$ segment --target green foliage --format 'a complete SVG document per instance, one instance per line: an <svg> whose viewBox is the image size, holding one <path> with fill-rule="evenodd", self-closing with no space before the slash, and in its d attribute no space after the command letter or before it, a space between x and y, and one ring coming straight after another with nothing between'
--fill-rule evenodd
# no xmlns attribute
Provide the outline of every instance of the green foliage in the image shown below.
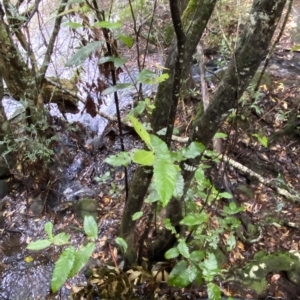
<svg viewBox="0 0 300 300"><path fill-rule="evenodd" d="M252 134L252 136L256 137L261 144L262 145L266 148L268 148L268 138L266 136L259 134Z"/></svg>
<svg viewBox="0 0 300 300"><path fill-rule="evenodd" d="M67 279L72 277L76 275L86 264L94 251L95 247L95 242L90 242L83 246L77 250L72 246L65 248L59 258L55 264L54 270L52 275L51 284L51 288L53 292L58 291ZM45 231L48 235L48 239L38 240L27 245L27 249L32 250L41 250L46 248L52 245L60 246L64 245L69 244L70 235L63 232L53 236L53 225L50 221L45 224ZM84 231L88 238L93 241L98 237L98 229L97 224L95 220L92 216L84 216Z"/></svg>
<svg viewBox="0 0 300 300"><path fill-rule="evenodd" d="M124 254L127 250L128 246L126 242L123 238L119 237L118 236L115 240L117 245L119 245L121 248Z"/></svg>

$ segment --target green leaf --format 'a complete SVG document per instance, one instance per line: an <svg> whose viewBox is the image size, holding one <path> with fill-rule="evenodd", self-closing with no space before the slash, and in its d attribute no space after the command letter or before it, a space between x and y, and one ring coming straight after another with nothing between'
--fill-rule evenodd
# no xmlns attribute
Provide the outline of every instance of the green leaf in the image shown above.
<svg viewBox="0 0 300 300"><path fill-rule="evenodd" d="M232 194L231 194L227 192L221 192L223 193L219 193L219 197L222 198L228 199L232 199Z"/></svg>
<svg viewBox="0 0 300 300"><path fill-rule="evenodd" d="M42 239L44 240L38 240L34 242L32 242L29 244L28 244L26 248L30 250L41 250L46 248L50 246L51 245L51 241L47 239Z"/></svg>
<svg viewBox="0 0 300 300"><path fill-rule="evenodd" d="M153 171L154 177L154 184L157 191L160 197L163 207L165 207L168 203L173 195L177 179L178 169L170 160L171 159L156 159L154 163L154 167Z"/></svg>
<svg viewBox="0 0 300 300"><path fill-rule="evenodd" d="M187 270L187 262L185 261L182 261L178 262L171 272L169 277L168 284L177 287L185 287L189 285L191 283L189 279L189 273Z"/></svg>
<svg viewBox="0 0 300 300"><path fill-rule="evenodd" d="M218 275L220 273L215 255L213 253L209 253L208 256L208 258L204 260L205 261L201 264L203 272L203 275L206 281L210 281L209 282L213 280L214 276Z"/></svg>
<svg viewBox="0 0 300 300"><path fill-rule="evenodd" d="M75 258L75 251L74 247L67 247L63 252L58 260L55 264L55 265L51 281L51 288L53 292L55 292L59 290L67 279L70 272L73 266L73 265Z"/></svg>
<svg viewBox="0 0 300 300"><path fill-rule="evenodd" d="M208 216L206 213L202 212L203 213L191 213L184 217L183 220L180 221L180 224L189 226L200 225L200 224L208 222Z"/></svg>
<svg viewBox="0 0 300 300"><path fill-rule="evenodd" d="M171 158L170 155L170 153L167 144L158 137L156 135L152 135L152 133L150 136L152 148L153 148L155 155L159 156L157 157L167 158Z"/></svg>
<svg viewBox="0 0 300 300"><path fill-rule="evenodd" d="M67 22L63 24L64 27L68 26L73 29L76 29L80 27L83 27L83 25L79 23L73 22Z"/></svg>
<svg viewBox="0 0 300 300"><path fill-rule="evenodd" d="M117 84L106 89L102 92L103 97L105 95L106 95L116 92L120 90L123 90L129 88L127 87L132 87L132 85L128 83L119 83L121 84Z"/></svg>
<svg viewBox="0 0 300 300"><path fill-rule="evenodd" d="M84 231L86 235L90 238L95 239L98 237L98 227L96 222L93 216L89 215L84 217Z"/></svg>
<svg viewBox="0 0 300 300"><path fill-rule="evenodd" d="M133 47L132 46L134 45L134 39L133 39L129 36L120 34L119 36L118 34L118 37L129 49Z"/></svg>
<svg viewBox="0 0 300 300"><path fill-rule="evenodd" d="M154 162L155 157L153 152L140 149L136 149L133 154L132 158L133 162L143 165L150 166L152 166Z"/></svg>
<svg viewBox="0 0 300 300"><path fill-rule="evenodd" d="M168 250L165 254L165 258L168 259L172 259L178 257L180 253L179 252L177 248L172 248Z"/></svg>
<svg viewBox="0 0 300 300"><path fill-rule="evenodd" d="M121 67L123 65L127 62L127 60L123 58L116 57L114 60L114 66L117 68Z"/></svg>
<svg viewBox="0 0 300 300"><path fill-rule="evenodd" d="M138 83L152 84L152 79L157 75L152 71L147 69L143 69L137 76Z"/></svg>
<svg viewBox="0 0 300 300"><path fill-rule="evenodd" d="M205 149L205 146L201 143L197 142L193 142L186 148L182 149L182 151L181 151L183 156L188 159L191 159L196 157L203 153Z"/></svg>
<svg viewBox="0 0 300 300"><path fill-rule="evenodd" d="M143 212L141 211L134 213L132 217L132 220L135 221L139 219L141 216L142 218Z"/></svg>
<svg viewBox="0 0 300 300"><path fill-rule="evenodd" d="M129 165L131 161L131 157L129 153L127 152L120 152L120 153L116 155L112 155L105 159L104 161L109 164L116 167L121 166L127 166Z"/></svg>
<svg viewBox="0 0 300 300"><path fill-rule="evenodd" d="M117 68L123 65L127 62L127 60L122 58L111 56L104 56L99 59L98 64L102 64L108 62L114 62L115 67Z"/></svg>
<svg viewBox="0 0 300 300"><path fill-rule="evenodd" d="M75 256L73 265L71 270L68 276L68 278L70 278L74 276L85 266L95 249L95 244L90 242L91 243L89 243L76 252L75 251Z"/></svg>
<svg viewBox="0 0 300 300"><path fill-rule="evenodd" d="M44 227L46 233L48 234L49 240L52 240L53 236L53 223L49 222L47 222Z"/></svg>
<svg viewBox="0 0 300 300"><path fill-rule="evenodd" d="M182 198L184 186L184 180L182 174L178 172L176 182L176 184L173 195L174 195L174 197L179 199L181 196Z"/></svg>
<svg viewBox="0 0 300 300"><path fill-rule="evenodd" d="M149 134L144 127L135 117L131 116L129 118L135 130L142 140L144 141L148 148L152 148L150 140L150 136Z"/></svg>
<svg viewBox="0 0 300 300"><path fill-rule="evenodd" d="M173 234L177 234L177 232L175 228L171 223L169 218L165 218L167 219L164 219L164 224L166 228L167 229L171 231L172 233Z"/></svg>
<svg viewBox="0 0 300 300"><path fill-rule="evenodd" d="M223 139L227 137L227 134L221 132L217 132L214 136L214 138L218 138Z"/></svg>
<svg viewBox="0 0 300 300"><path fill-rule="evenodd" d="M127 250L128 246L126 242L123 238L117 237L115 240L117 245L119 245L123 251L124 254Z"/></svg>
<svg viewBox="0 0 300 300"><path fill-rule="evenodd" d="M256 137L262 146L263 145L266 149L268 146L268 138L266 136L262 136L258 134L252 134L252 136Z"/></svg>
<svg viewBox="0 0 300 300"><path fill-rule="evenodd" d="M88 57L102 45L102 42L99 41L95 41L88 44L80 49L67 61L66 66L69 67L73 67L78 66L84 62Z"/></svg>
<svg viewBox="0 0 300 300"><path fill-rule="evenodd" d="M53 241L52 241L54 245L59 246L64 245L69 243L70 235L65 233L66 232L63 232L58 234L53 237Z"/></svg>
<svg viewBox="0 0 300 300"><path fill-rule="evenodd" d="M178 249L180 253L183 257L188 258L190 257L189 250L188 246L187 245L184 241L181 241L177 246Z"/></svg>
<svg viewBox="0 0 300 300"><path fill-rule="evenodd" d="M113 29L117 29L122 27L122 23L120 22L115 22L105 21L102 21L94 23L94 26L104 28Z"/></svg>
<svg viewBox="0 0 300 300"><path fill-rule="evenodd" d="M218 286L211 282L207 284L207 288L208 298L211 300L220 300L221 298L221 292Z"/></svg>
<svg viewBox="0 0 300 300"><path fill-rule="evenodd" d="M203 260L205 256L204 251L198 250L196 250L190 253L190 260L194 262L194 263L198 263Z"/></svg>
<svg viewBox="0 0 300 300"><path fill-rule="evenodd" d="M231 251L236 245L236 241L235 237L231 232L226 242L227 246L227 251Z"/></svg>

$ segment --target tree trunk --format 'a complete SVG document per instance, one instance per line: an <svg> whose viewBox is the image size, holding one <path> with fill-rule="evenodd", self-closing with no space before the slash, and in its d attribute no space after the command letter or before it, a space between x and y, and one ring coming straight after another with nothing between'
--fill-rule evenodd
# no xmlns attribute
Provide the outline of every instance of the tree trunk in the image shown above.
<svg viewBox="0 0 300 300"><path fill-rule="evenodd" d="M283 10L286 0L255 0L253 4L249 20L246 25L240 37L239 42L221 82L213 96L207 109L204 114L199 114L197 118L194 120L190 142L194 141L201 142L207 147L215 134L228 116L231 109L235 108L239 99L249 84L252 78L255 74L261 62L267 54L269 45ZM156 259L162 258L164 254L172 245L174 238L170 231L165 230L159 240L155 241L152 248L152 252ZM182 174L185 180L184 195L188 189L201 160L201 156L194 159L185 160L181 165ZM182 217L181 211L183 198L180 200L172 199L167 207L166 217L171 219L173 226L178 227Z"/></svg>
<svg viewBox="0 0 300 300"><path fill-rule="evenodd" d="M121 222L121 235L127 241L128 249L125 257L128 263L134 263L136 256L136 252L134 246L134 228L137 221L132 221L132 215L136 212L140 211L152 177L152 168L138 167L131 182L129 194ZM208 4L206 0L190 0L186 9L183 14L182 21L186 37L184 62L187 71L188 69L194 52L214 8L216 0L210 1ZM173 104L172 93L175 70L175 65L177 54L176 42L175 40L170 48L168 57L165 66L166 70L163 72L169 74L169 79L163 82L159 85L155 100L155 104L156 108L153 114L152 127L155 132L170 125L173 126L174 120L169 120L170 112Z"/></svg>

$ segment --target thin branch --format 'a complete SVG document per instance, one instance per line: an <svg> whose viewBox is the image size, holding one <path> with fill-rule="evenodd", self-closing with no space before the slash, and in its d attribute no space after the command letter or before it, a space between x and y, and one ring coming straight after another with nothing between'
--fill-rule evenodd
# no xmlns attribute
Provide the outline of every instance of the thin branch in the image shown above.
<svg viewBox="0 0 300 300"><path fill-rule="evenodd" d="M62 0L58 9L54 27L48 45L47 49L45 54L43 63L38 75L39 81L39 87L41 87L44 78L48 68L53 51L55 42L60 29L61 24L63 16L62 14L68 2L68 0Z"/></svg>

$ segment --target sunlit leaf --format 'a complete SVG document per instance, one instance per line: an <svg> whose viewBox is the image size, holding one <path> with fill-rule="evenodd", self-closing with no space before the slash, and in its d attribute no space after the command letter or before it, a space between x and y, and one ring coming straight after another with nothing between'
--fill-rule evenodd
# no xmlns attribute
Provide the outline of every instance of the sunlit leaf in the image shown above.
<svg viewBox="0 0 300 300"><path fill-rule="evenodd" d="M131 116L129 118L136 132L145 143L150 149L152 148L150 140L150 136L149 134L144 127L135 117Z"/></svg>
<svg viewBox="0 0 300 300"><path fill-rule="evenodd" d="M223 193L219 193L219 197L227 199L232 199L233 196L231 196L233 195L227 192L221 192Z"/></svg>
<svg viewBox="0 0 300 300"><path fill-rule="evenodd" d="M95 249L95 244L90 242L91 243L89 243L76 252L75 251L75 256L73 265L71 270L68 276L68 278L70 278L74 276L85 266Z"/></svg>
<svg viewBox="0 0 300 300"><path fill-rule="evenodd" d="M133 154L132 158L133 162L143 165L150 166L152 166L155 158L154 153L150 151L148 151L141 149L136 149Z"/></svg>
<svg viewBox="0 0 300 300"><path fill-rule="evenodd" d="M28 244L26 248L30 250L41 250L46 248L50 246L51 244L50 240L46 239L42 239L44 240L38 240L34 242L32 242L29 244Z"/></svg>
<svg viewBox="0 0 300 300"><path fill-rule="evenodd" d="M55 264L54 269L52 276L51 283L51 288L53 292L55 292L59 290L67 279L70 272L73 266L73 265L75 258L75 251L74 247L67 247L63 252L58 260Z"/></svg>
<svg viewBox="0 0 300 300"><path fill-rule="evenodd" d="M67 61L66 66L70 67L73 66L73 67L78 66L84 62L89 56L101 46L102 42L98 41L94 41L81 48Z"/></svg>
<svg viewBox="0 0 300 300"><path fill-rule="evenodd" d="M181 150L182 156L189 159L194 158L198 156L204 152L205 148L205 147L202 143L196 142L192 142L188 147Z"/></svg>
<svg viewBox="0 0 300 300"><path fill-rule="evenodd" d="M156 156L158 157L167 158L171 158L169 150L167 145L165 142L155 135L150 134L151 144Z"/></svg>
<svg viewBox="0 0 300 300"><path fill-rule="evenodd" d="M89 215L84 217L84 231L87 236L93 239L96 239L98 236L98 227L96 222L93 216Z"/></svg>
<svg viewBox="0 0 300 300"><path fill-rule="evenodd" d="M217 132L214 136L214 138L218 138L223 139L227 137L227 134L221 132Z"/></svg>
<svg viewBox="0 0 300 300"><path fill-rule="evenodd" d="M53 243L54 244L58 246L67 244L69 243L70 235L64 232L63 232L61 233L60 233L54 236L52 241Z"/></svg>
<svg viewBox="0 0 300 300"><path fill-rule="evenodd" d="M179 198L182 197L183 193L184 185L184 180L182 174L178 172L177 176L176 183L173 195L175 198Z"/></svg>
<svg viewBox="0 0 300 300"><path fill-rule="evenodd" d="M252 136L256 137L262 146L263 145L266 149L268 146L268 138L266 136L262 136L258 134L252 134Z"/></svg>

